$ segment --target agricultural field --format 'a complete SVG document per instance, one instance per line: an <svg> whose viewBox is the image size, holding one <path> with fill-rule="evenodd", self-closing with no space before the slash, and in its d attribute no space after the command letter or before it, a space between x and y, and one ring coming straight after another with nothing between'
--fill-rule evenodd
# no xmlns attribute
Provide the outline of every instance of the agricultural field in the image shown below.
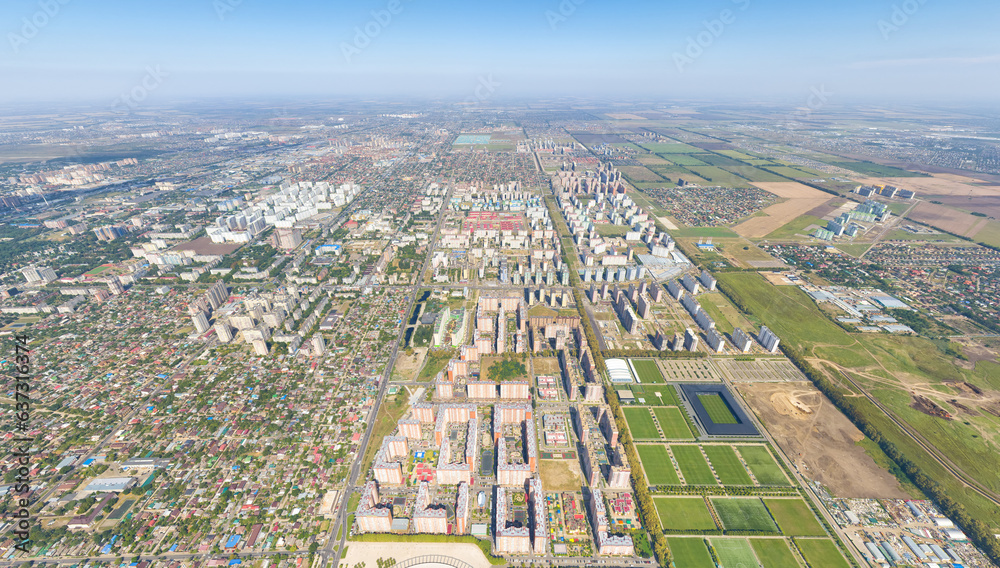
<svg viewBox="0 0 1000 568"><path fill-rule="evenodd" d="M716 473L723 485L753 485L752 481L732 447L721 445L704 445L703 449Z"/></svg>
<svg viewBox="0 0 1000 568"><path fill-rule="evenodd" d="M737 531L748 531L771 532L777 533L778 529L761 500L757 498L712 498L711 502L726 530Z"/></svg>
<svg viewBox="0 0 1000 568"><path fill-rule="evenodd" d="M675 566L687 568L716 568L705 543L703 539L699 537L690 537L686 538L678 537L668 537L667 542L673 557Z"/></svg>
<svg viewBox="0 0 1000 568"><path fill-rule="evenodd" d="M632 359L631 362L634 367L639 379L640 383L664 383L665 380L657 365L656 361L652 359Z"/></svg>
<svg viewBox="0 0 1000 568"><path fill-rule="evenodd" d="M774 519L782 533L788 536L826 536L826 532L816 518L812 511L802 499L782 499L772 498L764 499L764 503Z"/></svg>
<svg viewBox="0 0 1000 568"><path fill-rule="evenodd" d="M718 559L720 568L750 568L758 565L752 549L746 539L736 538L712 538L711 543Z"/></svg>
<svg viewBox="0 0 1000 568"><path fill-rule="evenodd" d="M699 447L695 445L671 445L670 448L683 475L687 485L718 485L716 479Z"/></svg>
<svg viewBox="0 0 1000 568"><path fill-rule="evenodd" d="M739 446L738 450L743 459L754 476L761 485L782 485L786 486L791 484L776 461L765 446Z"/></svg>
<svg viewBox="0 0 1000 568"><path fill-rule="evenodd" d="M654 497L653 500L659 516L664 531L708 531L717 530L717 527L708 508L708 505L702 497Z"/></svg>
<svg viewBox="0 0 1000 568"><path fill-rule="evenodd" d="M680 154L697 153L703 151L695 147L681 143L644 143L642 147L656 154Z"/></svg>
<svg viewBox="0 0 1000 568"><path fill-rule="evenodd" d="M724 399L717 394L699 394L698 398L704 407L711 421L716 424L739 424L738 420Z"/></svg>
<svg viewBox="0 0 1000 568"><path fill-rule="evenodd" d="M694 436L691 431L681 409L676 407L657 407L652 409L656 418L659 423L664 436L667 440L693 440Z"/></svg>
<svg viewBox="0 0 1000 568"><path fill-rule="evenodd" d="M636 448L642 463L643 469L651 485L679 485L680 481L675 469L671 461L666 447L662 445L637 444Z"/></svg>
<svg viewBox="0 0 1000 568"><path fill-rule="evenodd" d="M652 416L648 408L631 408L627 407L622 409L634 439L660 439L660 435Z"/></svg>
<svg viewBox="0 0 1000 568"><path fill-rule="evenodd" d="M765 235L765 238L770 241L776 241L798 239L804 237L808 237L809 230L806 228L812 225L818 225L822 226L826 224L820 218L809 215L803 215L790 220L785 224L775 228L775 230Z"/></svg>
<svg viewBox="0 0 1000 568"><path fill-rule="evenodd" d="M835 545L830 539L800 539L798 538L793 541L811 568L849 568L849 565Z"/></svg>
<svg viewBox="0 0 1000 568"><path fill-rule="evenodd" d="M769 568L799 568L799 564L784 539L750 539L750 544L754 551L762 566Z"/></svg>

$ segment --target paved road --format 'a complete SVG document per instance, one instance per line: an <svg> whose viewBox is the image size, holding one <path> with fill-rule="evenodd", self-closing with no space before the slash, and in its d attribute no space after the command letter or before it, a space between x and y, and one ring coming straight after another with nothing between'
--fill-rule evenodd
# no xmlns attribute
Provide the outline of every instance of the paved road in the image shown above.
<svg viewBox="0 0 1000 568"><path fill-rule="evenodd" d="M347 523L348 503L360 476L360 472L381 406L384 400L392 370L408 326L403 325L394 345L393 350L380 381L378 396L369 414L369 421L350 472L337 518L331 525L331 531L327 544L320 552L320 567L324 568L330 565L337 568L341 559L341 554L350 530ZM411 286L410 301L404 314L405 318L413 311L420 288L424 288L423 284L444 220L444 211L442 211L433 235L429 242L427 255L416 283ZM451 187L444 201L449 202L454 191ZM338 529L341 533L341 539L335 539Z"/></svg>

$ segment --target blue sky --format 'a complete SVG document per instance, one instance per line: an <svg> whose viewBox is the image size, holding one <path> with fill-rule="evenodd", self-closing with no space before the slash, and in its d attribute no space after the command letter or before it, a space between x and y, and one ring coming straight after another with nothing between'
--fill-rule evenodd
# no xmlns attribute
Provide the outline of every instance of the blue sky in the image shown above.
<svg viewBox="0 0 1000 568"><path fill-rule="evenodd" d="M145 83L150 101L196 96L343 95L473 97L478 84L492 83L491 97L568 95L631 98L804 98L816 86L847 99L931 99L996 101L1000 85L1000 35L996 34L1000 3L963 0L849 0L827 1L734 0L627 2L588 0L470 0L466 2L415 0L304 1L268 2L261 0L6 0L0 4L0 86L0 100L112 99Z"/></svg>

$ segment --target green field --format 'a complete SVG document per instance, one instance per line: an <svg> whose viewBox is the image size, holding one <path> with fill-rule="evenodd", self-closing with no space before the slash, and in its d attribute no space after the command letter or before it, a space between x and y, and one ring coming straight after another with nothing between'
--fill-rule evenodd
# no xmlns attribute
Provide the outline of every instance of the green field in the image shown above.
<svg viewBox="0 0 1000 568"><path fill-rule="evenodd" d="M704 499L700 497L690 497L676 498L654 497L653 499L664 531L707 530L714 530L718 528L715 523Z"/></svg>
<svg viewBox="0 0 1000 568"><path fill-rule="evenodd" d="M665 446L660 445L636 444L636 448L642 463L643 469L651 485L679 485L680 481Z"/></svg>
<svg viewBox="0 0 1000 568"><path fill-rule="evenodd" d="M734 326L722 312L718 305L714 301L717 296L713 293L706 293L697 295L697 301L705 311L716 323L716 329L720 332L726 334L731 334L734 330Z"/></svg>
<svg viewBox="0 0 1000 568"><path fill-rule="evenodd" d="M637 439L660 439L660 435L653 420L652 416L647 408L629 408L627 407L622 409L633 437Z"/></svg>
<svg viewBox="0 0 1000 568"><path fill-rule="evenodd" d="M644 148L658 154L682 154L704 152L700 149L683 143L646 143L641 145Z"/></svg>
<svg viewBox="0 0 1000 568"><path fill-rule="evenodd" d="M699 394L698 398L704 407L710 420L717 424L738 424L739 422L727 403L719 394Z"/></svg>
<svg viewBox="0 0 1000 568"><path fill-rule="evenodd" d="M890 166L886 166L869 162L827 162L831 165L854 171L858 173L871 176L892 177L928 177L927 174L913 172Z"/></svg>
<svg viewBox="0 0 1000 568"><path fill-rule="evenodd" d="M699 537L691 538L667 537L667 543L674 560L674 565L678 568L716 568L703 539Z"/></svg>
<svg viewBox="0 0 1000 568"><path fill-rule="evenodd" d="M711 542L719 562L720 568L750 568L758 566L757 560L746 539L732 538L712 538Z"/></svg>
<svg viewBox="0 0 1000 568"><path fill-rule="evenodd" d="M763 500L782 533L788 536L827 536L825 531L807 504L802 499L778 499L772 498Z"/></svg>
<svg viewBox="0 0 1000 568"><path fill-rule="evenodd" d="M766 236L766 240L786 240L800 238L795 235L809 236L806 227L814 224L822 226L827 225L820 218L808 215L802 215L774 231Z"/></svg>
<svg viewBox="0 0 1000 568"><path fill-rule="evenodd" d="M736 454L733 448L729 446L705 445L703 449L715 471L716 474L721 481L723 485L753 485L752 480Z"/></svg>
<svg viewBox="0 0 1000 568"><path fill-rule="evenodd" d="M799 564L790 550L784 539L750 539L750 543L762 566L769 568L799 568Z"/></svg>
<svg viewBox="0 0 1000 568"><path fill-rule="evenodd" d="M671 445L670 448L685 479L687 485L716 485L718 484L706 460L697 445Z"/></svg>
<svg viewBox="0 0 1000 568"><path fill-rule="evenodd" d="M789 481L766 447L762 446L740 446L738 449L745 462L754 476L761 485L790 485Z"/></svg>
<svg viewBox="0 0 1000 568"><path fill-rule="evenodd" d="M680 402L675 390L671 385L663 384L654 384L649 386L632 384L629 389L638 397L642 397L646 400L646 404L653 406L679 406ZM660 393L658 397L656 393Z"/></svg>
<svg viewBox="0 0 1000 568"><path fill-rule="evenodd" d="M649 359L632 359L631 361L638 376L639 381L644 384L651 383L664 383L665 380L657 365L655 360Z"/></svg>
<svg viewBox="0 0 1000 568"><path fill-rule="evenodd" d="M735 174L754 182L785 182L788 180L780 176L761 169L746 165L736 165L732 166L725 166L724 169Z"/></svg>
<svg viewBox="0 0 1000 568"><path fill-rule="evenodd" d="M670 235L676 238L698 238L702 237L723 238L739 238L739 235L729 229L722 227L691 227L670 231Z"/></svg>
<svg viewBox="0 0 1000 568"><path fill-rule="evenodd" d="M615 225L608 223L602 223L598 224L595 224L594 227L598 234L604 237L623 237L632 229L629 226Z"/></svg>
<svg viewBox="0 0 1000 568"><path fill-rule="evenodd" d="M656 407L653 411L660 425L666 439L680 439L682 440L695 439L682 412L682 410L676 407Z"/></svg>
<svg viewBox="0 0 1000 568"><path fill-rule="evenodd" d="M710 500L726 530L745 531L778 532L777 528L760 498L714 498Z"/></svg>
<svg viewBox="0 0 1000 568"><path fill-rule="evenodd" d="M830 539L795 539L794 542L810 567L811 568L849 568L849 565L835 545Z"/></svg>
<svg viewBox="0 0 1000 568"><path fill-rule="evenodd" d="M690 166L689 169L701 177L716 185L731 187L751 187L750 182L738 176L719 167L709 166Z"/></svg>
<svg viewBox="0 0 1000 568"><path fill-rule="evenodd" d="M85 275L90 276L96 276L113 268L113 265L100 265L85 273Z"/></svg>

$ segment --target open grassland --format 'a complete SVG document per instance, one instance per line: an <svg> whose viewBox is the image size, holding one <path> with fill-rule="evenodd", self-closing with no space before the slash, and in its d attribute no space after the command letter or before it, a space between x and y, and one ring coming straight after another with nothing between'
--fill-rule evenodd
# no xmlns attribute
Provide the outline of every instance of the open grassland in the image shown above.
<svg viewBox="0 0 1000 568"><path fill-rule="evenodd" d="M732 447L720 445L704 445L703 449L722 484L727 486L734 485L752 485L752 480L736 454Z"/></svg>
<svg viewBox="0 0 1000 568"><path fill-rule="evenodd" d="M664 531L709 530L713 530L717 528L706 503L703 497L680 497L674 498L654 497L653 499Z"/></svg>
<svg viewBox="0 0 1000 568"><path fill-rule="evenodd" d="M680 481L665 446L661 445L637 444L636 447L645 472L651 485L679 485Z"/></svg>

